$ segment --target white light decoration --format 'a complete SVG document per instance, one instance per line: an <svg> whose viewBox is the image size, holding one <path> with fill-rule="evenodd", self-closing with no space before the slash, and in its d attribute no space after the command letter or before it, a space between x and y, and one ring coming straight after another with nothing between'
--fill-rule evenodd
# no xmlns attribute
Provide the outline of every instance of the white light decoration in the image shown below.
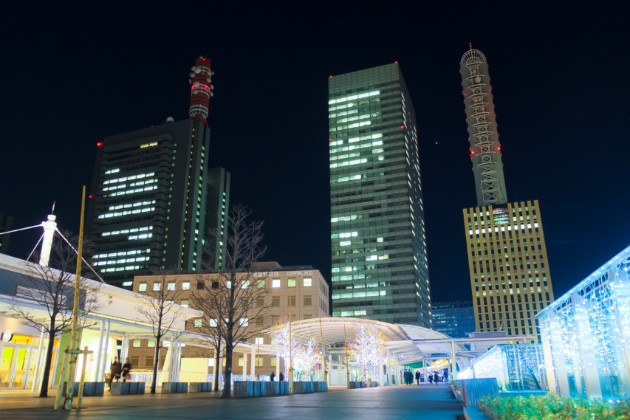
<svg viewBox="0 0 630 420"><path fill-rule="evenodd" d="M621 399L630 397L630 280L628 273L630 266L630 247L628 247L544 310L538 315L543 343L547 373L552 390L563 396L586 396L590 398Z"/></svg>
<svg viewBox="0 0 630 420"><path fill-rule="evenodd" d="M370 374L375 375L374 377L378 377L378 370L382 363L385 357L384 344L384 338L378 329L371 326L367 326L361 325L355 340L349 343L350 351L355 360L357 365L361 367L363 374L363 381L371 380Z"/></svg>
<svg viewBox="0 0 630 420"><path fill-rule="evenodd" d="M276 342L276 355L284 360L284 373L287 378L289 366L292 358L293 366L294 373L301 373L310 380L313 368L319 359L321 359L321 349L313 338L304 340L293 333L289 334L290 325L288 321L285 328L277 332L274 338ZM291 341L288 340L291 335Z"/></svg>

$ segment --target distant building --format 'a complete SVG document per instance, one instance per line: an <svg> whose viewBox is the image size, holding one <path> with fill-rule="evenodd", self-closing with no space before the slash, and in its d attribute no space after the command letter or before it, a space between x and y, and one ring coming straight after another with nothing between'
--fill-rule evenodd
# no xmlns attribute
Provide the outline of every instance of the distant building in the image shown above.
<svg viewBox="0 0 630 420"><path fill-rule="evenodd" d="M210 130L207 126L208 102L212 90L210 61L200 57L192 69L191 84L190 119L175 122L169 118L165 124L107 137L97 144L98 150L86 220L86 234L94 244L93 265L107 282L118 286L131 287L134 275L151 273L163 269L181 271L197 270L201 267L203 243L207 232L207 191Z"/></svg>
<svg viewBox="0 0 630 420"><path fill-rule="evenodd" d="M430 291L418 144L418 136L414 109L398 63L393 63L329 78L329 142L330 170L333 315L366 318L387 322L412 324L430 328L432 320L430 313Z"/></svg>
<svg viewBox="0 0 630 420"><path fill-rule="evenodd" d="M283 267L275 261L255 263L251 266L255 277L265 280L266 286L270 291L263 305L271 305L265 317L253 320L251 327L261 329L284 324L289 321L289 311L291 315L291 320L296 321L330 316L329 299L329 286L319 270L309 266ZM178 304L187 308L192 301L190 296L198 290L202 290L207 282L220 280L219 273L185 274L169 275L165 280L173 290L181 291L181 298ZM151 369L153 365L153 356L155 340L146 340L136 339L130 348L129 358L138 369ZM153 284L162 282L162 276L137 276L134 280L133 291L144 293L153 289ZM272 371L276 371L277 363L275 356L261 355L256 362L257 373L268 375ZM184 349L182 357L198 357L215 358L211 348L201 352L198 347L188 351ZM242 374L246 356L235 354L233 372L237 377ZM272 336L261 334L249 344L271 344ZM195 324L209 321L200 318L189 323L189 331L195 331ZM160 367L163 366L167 352L162 352ZM249 375L252 372L248 365Z"/></svg>
<svg viewBox="0 0 630 420"><path fill-rule="evenodd" d="M0 233L3 232L10 231L13 227L13 217L0 213ZM9 243L10 237L10 233L5 235L0 235L0 253L6 254L8 250Z"/></svg>
<svg viewBox="0 0 630 420"><path fill-rule="evenodd" d="M433 302L432 308L433 324L433 330L440 332L454 338L459 338L468 337L470 333L475 332L476 325L475 324L474 310L472 301L452 301L450 302Z"/></svg>
<svg viewBox="0 0 630 420"><path fill-rule="evenodd" d="M505 331L510 335L538 335L535 315L553 300L553 292L538 200L508 203L501 157L501 152L487 61L482 52L471 47L461 58L460 67L470 146L477 197L477 206L463 210L468 258L476 325L478 332Z"/></svg>

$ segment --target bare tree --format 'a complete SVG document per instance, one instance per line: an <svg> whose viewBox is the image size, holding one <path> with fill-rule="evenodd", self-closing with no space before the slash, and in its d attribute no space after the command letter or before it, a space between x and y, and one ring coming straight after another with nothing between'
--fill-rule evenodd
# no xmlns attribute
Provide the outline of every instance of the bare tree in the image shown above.
<svg viewBox="0 0 630 420"><path fill-rule="evenodd" d="M43 316L29 307L13 305L11 311L20 316L27 324L44 332L49 338L46 353L43 377L40 390L40 397L47 397L55 337L72 326L75 285L75 276L77 255L72 247L76 248L78 238L64 231L63 235L73 244L71 248L58 234L54 237L49 266L43 266L37 263L27 262L28 274L23 276L23 280L17 287L16 297L25 299L32 302L47 314ZM79 313L88 313L97 309L97 299L98 283L86 279L82 276L80 280L79 300L80 302ZM85 328L91 325L86 317L81 316L78 320L79 329Z"/></svg>
<svg viewBox="0 0 630 420"><path fill-rule="evenodd" d="M265 283L265 278L252 271L252 263L258 261L266 250L262 245L262 222L250 221L251 210L240 204L233 207L229 212L227 242L223 251L223 265L213 274L199 274L198 279L204 283L204 287L195 291L191 297L194 307L204 313L206 320L200 330L208 336L214 336L217 343L215 347L217 360L222 345L225 350L226 365L225 369L223 398L231 398L231 379L234 348L240 343L252 338L262 330L263 326L257 327L254 320L263 318L269 307L264 298L270 293ZM215 241L209 241L211 245Z"/></svg>
<svg viewBox="0 0 630 420"><path fill-rule="evenodd" d="M176 332L171 331L176 322L180 321L182 314L177 309L176 305L181 299L185 295L180 288L169 286L176 282L168 277L171 273L164 271L159 273L159 280L153 283L154 287L140 296L147 304L137 306L137 310L152 326L152 331L156 341L154 357L153 376L151 387L151 394L156 393L156 386L160 352L160 343L166 334L171 334L180 335Z"/></svg>

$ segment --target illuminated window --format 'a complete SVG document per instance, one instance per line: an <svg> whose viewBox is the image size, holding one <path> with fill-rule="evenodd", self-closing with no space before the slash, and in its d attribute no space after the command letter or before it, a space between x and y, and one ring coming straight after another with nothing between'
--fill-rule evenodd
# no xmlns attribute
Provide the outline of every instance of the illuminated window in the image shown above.
<svg viewBox="0 0 630 420"><path fill-rule="evenodd" d="M303 281L303 286L306 287L311 287L312 285L312 278L304 278Z"/></svg>
<svg viewBox="0 0 630 420"><path fill-rule="evenodd" d="M197 327L202 327L203 320L201 319L195 319L194 322L194 326Z"/></svg>
<svg viewBox="0 0 630 420"><path fill-rule="evenodd" d="M187 300L182 300L180 304L183 307L189 307L189 301Z"/></svg>
<svg viewBox="0 0 630 420"><path fill-rule="evenodd" d="M289 278L287 282L287 287L296 287L296 279L294 278Z"/></svg>
<svg viewBox="0 0 630 420"><path fill-rule="evenodd" d="M250 324L249 323L248 318L241 318L240 321L240 325L246 327Z"/></svg>
<svg viewBox="0 0 630 420"><path fill-rule="evenodd" d="M145 292L147 289L147 283L146 283L142 282L144 283L139 283L138 291L141 292Z"/></svg>
<svg viewBox="0 0 630 420"><path fill-rule="evenodd" d="M153 348L155 347L156 341L157 340L151 339L149 341L148 339L147 345L148 347Z"/></svg>
<svg viewBox="0 0 630 420"><path fill-rule="evenodd" d="M132 347L137 348L141 347L141 340L139 339L134 339L132 343Z"/></svg>
<svg viewBox="0 0 630 420"><path fill-rule="evenodd" d="M153 284L153 291L160 291L161 289L161 283L157 282Z"/></svg>
<svg viewBox="0 0 630 420"><path fill-rule="evenodd" d="M281 286L281 280L279 279L273 279L272 282L272 288L280 288Z"/></svg>
<svg viewBox="0 0 630 420"><path fill-rule="evenodd" d="M174 282L169 282L167 285L167 290L170 291L174 291L176 287L176 283Z"/></svg>
<svg viewBox="0 0 630 420"><path fill-rule="evenodd" d="M190 290L190 282L188 281L184 281L186 282L182 282L182 290Z"/></svg>

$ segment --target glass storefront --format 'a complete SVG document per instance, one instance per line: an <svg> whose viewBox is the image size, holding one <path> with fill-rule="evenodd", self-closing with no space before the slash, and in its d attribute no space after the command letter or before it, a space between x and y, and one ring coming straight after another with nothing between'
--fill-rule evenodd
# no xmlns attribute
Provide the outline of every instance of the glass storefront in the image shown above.
<svg viewBox="0 0 630 420"><path fill-rule="evenodd" d="M10 340L0 342L0 389L26 389L30 388L43 368L44 358L44 354L39 354L39 339L28 335L19 335L17 334L12 336ZM55 349L51 371L51 375L55 365L56 355L56 347ZM57 339L54 346L58 346ZM45 347L42 352L45 353Z"/></svg>

